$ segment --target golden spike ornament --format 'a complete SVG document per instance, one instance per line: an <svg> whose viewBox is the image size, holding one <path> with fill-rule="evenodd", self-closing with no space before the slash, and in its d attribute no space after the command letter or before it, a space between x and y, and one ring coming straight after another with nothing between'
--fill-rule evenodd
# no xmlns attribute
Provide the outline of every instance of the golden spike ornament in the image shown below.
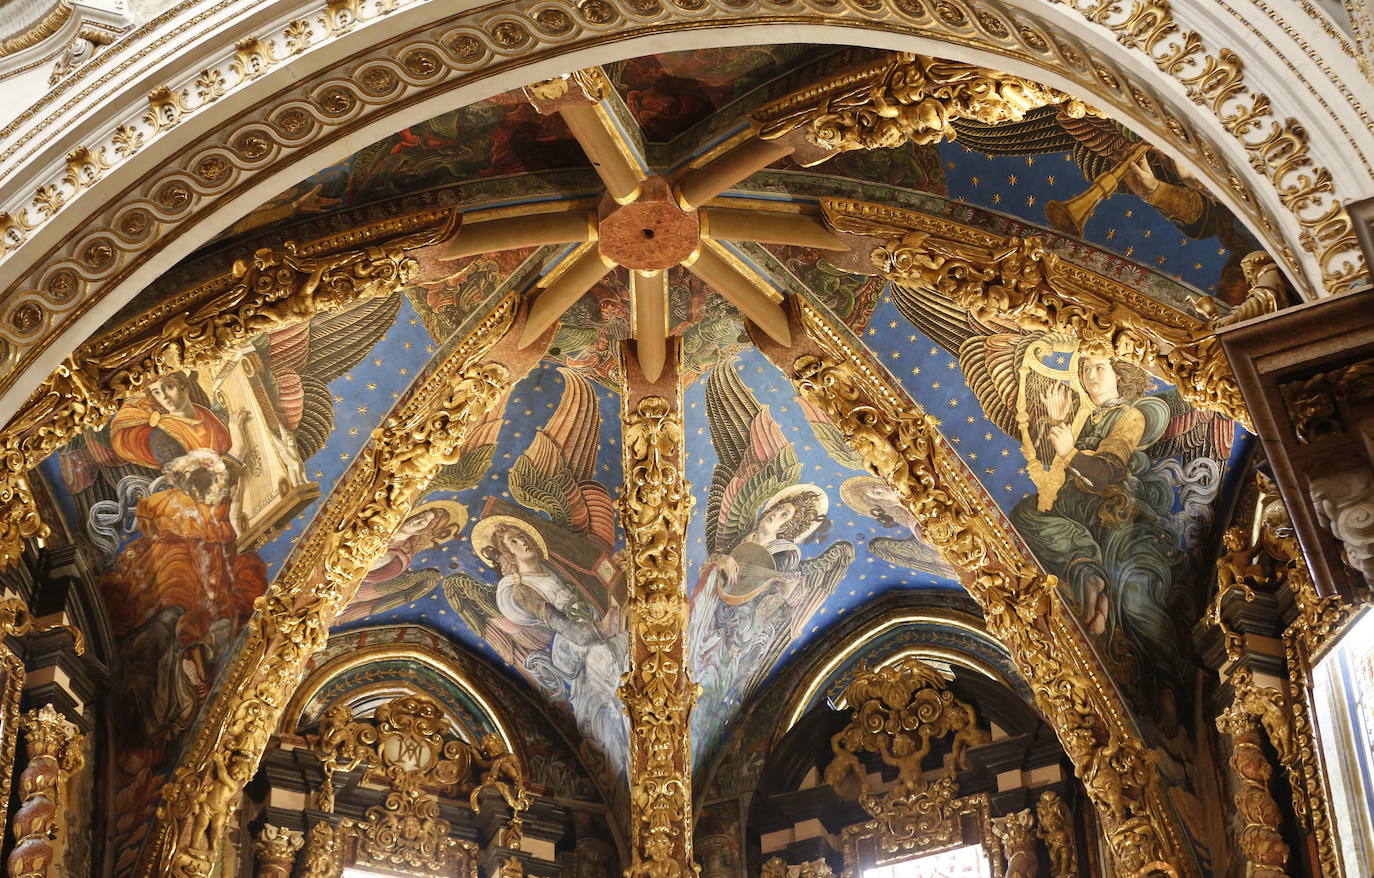
<svg viewBox="0 0 1374 878"><path fill-rule="evenodd" d="M454 462L470 433L488 417L512 386L542 356L543 345L527 356L516 353L509 331L519 326L517 297L504 297L412 387L376 430L343 477L280 576L258 600L235 661L225 674L225 683L183 761L176 767L158 811L158 822L144 859L142 875L193 876L207 873L244 786L252 776L290 696L305 673L309 657L324 644L330 625L440 467Z"/></svg>
<svg viewBox="0 0 1374 878"><path fill-rule="evenodd" d="M1091 112L1083 102L1024 78L965 63L909 53L893 53L867 65L857 67L760 108L752 114L761 139L773 141L800 129L814 146L831 153L850 150L890 148L910 143L924 145L955 138L954 120L975 120L989 125L1022 120L1027 112L1048 105L1058 105L1065 114L1078 119Z"/></svg>
<svg viewBox="0 0 1374 878"><path fill-rule="evenodd" d="M622 357L627 379L622 409L624 489L618 508L626 542L630 663L618 691L630 721L629 766L632 859L626 878L694 878L700 871L693 858L690 715L700 689L689 677L685 641L688 619L685 542L691 497L685 474L683 409L676 340L670 342L669 365L655 383L645 378L628 342Z"/></svg>
<svg viewBox="0 0 1374 878"><path fill-rule="evenodd" d="M1232 312L1219 316L1209 299L1192 314L1158 301L1118 281L1066 261L1047 249L1041 239L1001 236L915 211L830 197L821 201L828 224L838 233L849 236L855 247L867 247L872 269L898 284L932 290L946 297L982 323L1015 325L1024 331L1062 333L1077 338L1080 352L1134 362L1174 386L1189 404L1252 426L1238 383L1214 333L1238 314L1247 319L1278 308L1277 271L1265 253L1250 254L1245 265L1254 293Z"/></svg>
<svg viewBox="0 0 1374 878"><path fill-rule="evenodd" d="M122 403L169 373L204 367L222 361L259 334L400 290L418 265L406 252L441 241L450 226L449 214L439 214L423 227L358 247L355 234L308 247L289 241L279 247L258 249L250 259L237 260L228 274L174 297L76 349L29 398L0 436L0 568L15 562L22 552L24 539L45 539L48 527L40 520L28 473L53 452L87 430L96 429L112 418Z"/></svg>
<svg viewBox="0 0 1374 878"><path fill-rule="evenodd" d="M1092 648L1060 596L1057 582L1021 549L997 510L991 507L940 434L936 420L916 407L881 365L859 352L817 307L794 297L788 303L794 338L807 338L810 347L777 348L755 331L754 342L792 380L800 396L826 414L875 475L885 479L919 523L926 538L961 575L965 588L982 606L988 631L1008 648L1022 676L1032 688L1039 709L1056 732L1098 812L1119 870L1128 876L1177 875L1188 866L1183 832L1168 806L1145 743L1128 719L1128 709L1097 663Z"/></svg>

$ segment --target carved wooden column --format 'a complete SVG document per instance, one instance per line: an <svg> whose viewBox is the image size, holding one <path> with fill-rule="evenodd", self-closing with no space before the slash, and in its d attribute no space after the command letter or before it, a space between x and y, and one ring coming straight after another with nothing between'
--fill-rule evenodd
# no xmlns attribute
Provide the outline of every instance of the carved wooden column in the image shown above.
<svg viewBox="0 0 1374 878"><path fill-rule="evenodd" d="M264 824L258 834L253 846L258 864L257 878L291 878L297 855L304 843L304 838L301 832L269 824Z"/></svg>
<svg viewBox="0 0 1374 878"><path fill-rule="evenodd" d="M1233 672L1230 681L1235 693L1232 704L1216 721L1217 728L1231 739L1232 752L1229 762L1235 773L1238 786L1234 796L1236 807L1245 824L1238 843L1247 860L1246 878L1288 878L1287 866L1290 850L1281 833L1282 811L1269 793L1269 782L1274 770L1263 748L1265 733L1283 762L1292 761L1292 746L1283 696L1278 690L1257 685L1248 669L1240 668Z"/></svg>
<svg viewBox="0 0 1374 878"><path fill-rule="evenodd" d="M245 784L251 779L291 695L306 671L308 659L325 642L330 625L439 469L459 458L469 437L497 411L513 385L538 362L557 328L557 322L523 349L516 344L527 313L522 301L512 293L485 313L474 316L382 422L333 491L296 550L284 574L271 584L246 626L245 645L234 665L225 671L227 683L207 711L206 724L174 772L139 874L190 878L207 873Z"/></svg>
<svg viewBox="0 0 1374 878"><path fill-rule="evenodd" d="M1035 852L1035 819L1031 809L1024 809L999 818L993 818L991 822L994 832L1001 844L1006 865L1004 878L1035 878L1039 866Z"/></svg>
<svg viewBox="0 0 1374 878"><path fill-rule="evenodd" d="M1037 834L1044 843L1049 854L1051 878L1077 878L1079 872L1078 867L1077 846L1072 815L1063 799L1054 790L1047 790L1041 794L1035 808L1037 820Z"/></svg>
<svg viewBox="0 0 1374 878"><path fill-rule="evenodd" d="M656 383L647 380L629 343L621 350L627 385L622 400L624 485L619 511L626 542L630 649L629 668L618 691L630 720L629 774L631 810L631 864L626 873L629 878L682 878L698 873L693 857L690 716L699 688L689 679L685 641L688 619L685 543L691 497L685 477L683 410L678 348L675 338L669 344L668 366Z"/></svg>
<svg viewBox="0 0 1374 878"><path fill-rule="evenodd" d="M82 737L74 725L59 714L49 704L24 714L21 724L28 750L28 763L19 778L20 805L10 825L16 844L8 860L10 878L43 878L58 855L53 842L57 835L65 805L62 801L62 787L70 775L82 767Z"/></svg>
<svg viewBox="0 0 1374 878"><path fill-rule="evenodd" d="M819 308L792 296L787 302L794 344L788 349L775 344L751 325L749 330L760 350L793 381L801 397L826 413L874 474L886 479L919 523L926 538L961 575L962 584L982 606L989 631L1006 646L1077 771L1103 825L1118 870L1127 875L1173 875L1193 871L1183 829L1165 799L1161 782L1121 696L1106 680L1089 643L1060 596L1056 581L1024 554L996 511L987 507L930 416L922 412L881 365L851 346Z"/></svg>

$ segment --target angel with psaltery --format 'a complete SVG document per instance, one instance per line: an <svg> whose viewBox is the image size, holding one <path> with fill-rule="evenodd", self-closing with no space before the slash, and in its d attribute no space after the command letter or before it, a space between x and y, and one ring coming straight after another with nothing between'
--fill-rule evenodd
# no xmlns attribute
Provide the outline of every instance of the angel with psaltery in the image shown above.
<svg viewBox="0 0 1374 878"><path fill-rule="evenodd" d="M689 638L695 675L707 692L706 702L721 702L736 686L741 697L759 683L836 587L855 555L853 543L838 540L815 557L806 558L801 545L823 533L828 526L829 496L820 486L799 482L803 466L766 406L761 406L737 372L733 360L718 364L708 376L705 398L709 429L718 458L710 488L705 523L708 558L693 593Z"/></svg>
<svg viewBox="0 0 1374 878"><path fill-rule="evenodd" d="M1228 419L1189 406L1173 386L1155 390L1152 376L1136 364L1079 349L1076 339L1052 334L1029 334L981 324L933 291L893 286L893 303L908 320L957 356L962 371L990 421L1021 443L1027 474L1038 490L1017 502L1009 518L1047 571L1056 575L1076 601L1086 628L1106 639L1112 659L1141 671L1146 661L1167 672L1177 671L1177 623L1187 592L1182 579L1188 567L1181 521L1209 514L1205 508L1220 486L1221 470L1230 453L1235 428Z"/></svg>

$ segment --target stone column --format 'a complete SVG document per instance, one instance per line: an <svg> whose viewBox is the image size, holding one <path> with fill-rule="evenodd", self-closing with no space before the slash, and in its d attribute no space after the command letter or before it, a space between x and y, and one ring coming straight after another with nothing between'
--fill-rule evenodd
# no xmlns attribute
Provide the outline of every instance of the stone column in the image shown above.
<svg viewBox="0 0 1374 878"><path fill-rule="evenodd" d="M74 725L56 712L50 704L24 714L21 723L28 749L28 763L19 778L19 807L10 825L16 844L8 860L10 878L41 878L50 874L50 866L59 854L53 840L60 838L59 830L64 806L61 793L65 781L82 766L82 737Z"/></svg>
<svg viewBox="0 0 1374 878"><path fill-rule="evenodd" d="M257 878L291 878L297 854L304 844L304 838L301 832L269 824L264 824L258 834L253 846L258 862Z"/></svg>

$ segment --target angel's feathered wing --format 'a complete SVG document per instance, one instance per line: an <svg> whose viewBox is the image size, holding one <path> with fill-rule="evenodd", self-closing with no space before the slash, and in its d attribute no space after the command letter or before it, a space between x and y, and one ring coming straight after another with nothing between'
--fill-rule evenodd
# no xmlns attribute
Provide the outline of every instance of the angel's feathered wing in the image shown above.
<svg viewBox="0 0 1374 878"><path fill-rule="evenodd" d="M441 577L440 571L433 567L407 570L388 580L376 583L372 586L380 595L373 603L369 614L380 614L419 600L429 594L439 582Z"/></svg>
<svg viewBox="0 0 1374 878"><path fill-rule="evenodd" d="M509 485L512 497L527 507L547 513L555 523L599 540L607 549L614 545L614 508L608 489L594 478L601 423L601 416L594 388L589 379L574 371L559 368L565 384L564 393L552 417L536 434L528 449L517 459L510 472Z"/></svg>
<svg viewBox="0 0 1374 878"><path fill-rule="evenodd" d="M1168 404L1169 420L1160 437L1150 447L1148 453L1153 459L1179 458L1185 466L1200 458L1209 458L1222 461L1229 459L1235 435L1234 422L1214 412L1197 409L1188 404L1173 386L1151 396Z"/></svg>
<svg viewBox="0 0 1374 878"><path fill-rule="evenodd" d="M283 426L293 432L301 460L308 459L324 447L334 426L334 402L327 385L350 370L370 352L392 327L401 306L401 293L366 300L350 308L279 329L268 333L269 364L277 392L275 409Z"/></svg>
<svg viewBox="0 0 1374 878"><path fill-rule="evenodd" d="M708 378L705 396L708 426L718 461L714 469L708 499L705 524L707 551L713 555L728 552L753 526L764 503L781 489L799 483L802 465L765 405L761 406L735 370L733 359L714 366Z"/></svg>
<svg viewBox="0 0 1374 878"><path fill-rule="evenodd" d="M867 472L867 466L862 456L850 446L839 429L821 409L801 397L797 397L797 402L821 445L835 462L850 469Z"/></svg>
<svg viewBox="0 0 1374 878"><path fill-rule="evenodd" d="M891 537L874 537L868 541L869 551L876 557L893 565L947 577L951 571L937 551L916 537L895 538Z"/></svg>
<svg viewBox="0 0 1374 878"><path fill-rule="evenodd" d="M450 605L472 632L478 636L483 636L487 621L501 614L495 603L494 588L485 584L464 572L460 571L443 578L441 583L443 594Z"/></svg>
<svg viewBox="0 0 1374 878"><path fill-rule="evenodd" d="M952 124L958 133L958 142L971 149L990 155L1033 155L1068 152L1089 180L1126 159L1140 139L1113 120L1090 115L1075 119L1060 115L1058 107L1048 106L1028 112L1020 121L994 124L983 123L970 119L955 120Z"/></svg>
<svg viewBox="0 0 1374 878"><path fill-rule="evenodd" d="M792 615L790 635L793 639L803 633L804 627L830 596L855 558L856 553L853 543L843 540L834 543L816 557L804 559L801 563L805 599L798 604Z"/></svg>

